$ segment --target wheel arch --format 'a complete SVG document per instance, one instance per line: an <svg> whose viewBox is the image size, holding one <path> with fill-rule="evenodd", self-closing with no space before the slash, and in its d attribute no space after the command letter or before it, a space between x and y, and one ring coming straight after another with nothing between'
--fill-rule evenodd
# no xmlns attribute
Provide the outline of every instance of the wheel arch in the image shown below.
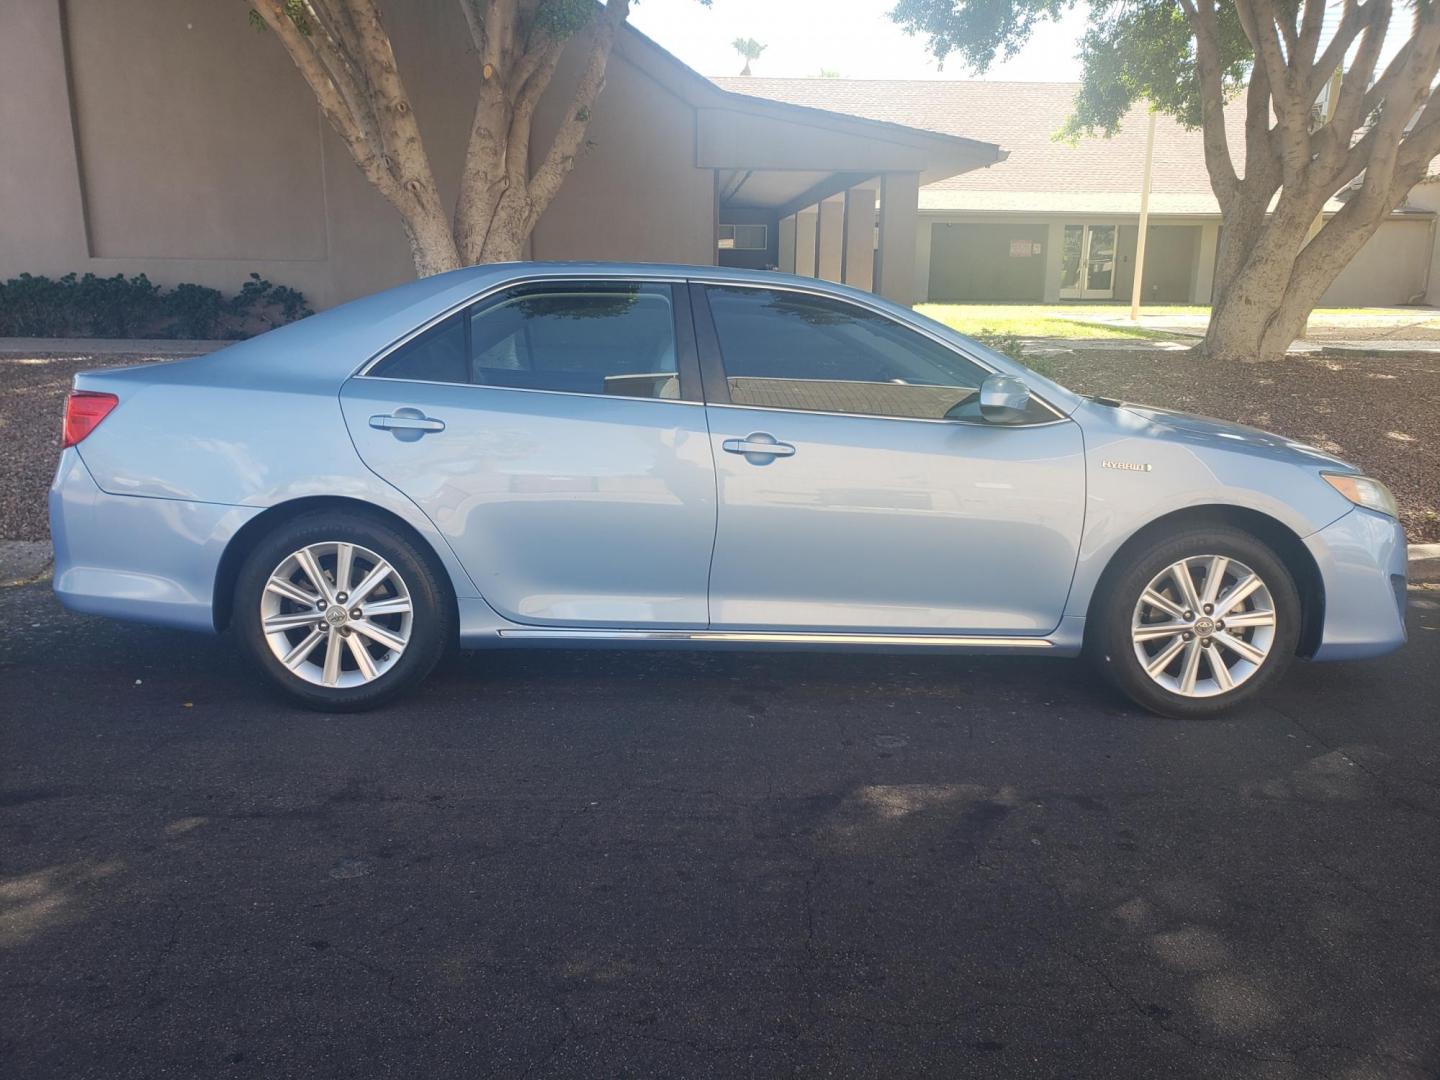
<svg viewBox="0 0 1440 1080"><path fill-rule="evenodd" d="M1301 539L1290 527L1268 514L1245 507L1216 504L1184 508L1156 518L1131 534L1110 557L1092 592L1086 614L1086 628L1096 626L1095 614L1115 576L1126 563L1126 558L1159 536L1182 529L1208 525L1225 525L1245 531L1271 548L1290 571L1301 599L1302 619L1297 655L1309 658L1320 645L1325 615L1325 594L1323 578L1313 556Z"/></svg>
<svg viewBox="0 0 1440 1080"><path fill-rule="evenodd" d="M263 538L285 523L308 513L325 510L339 510L363 514L392 528L403 535L429 564L437 579L445 589L452 613L458 615L456 593L451 575L433 545L414 526L392 511L363 500L341 496L305 496L273 505L249 520L230 538L218 564L212 601L213 620L216 632L227 630L232 616L236 583L246 557Z"/></svg>

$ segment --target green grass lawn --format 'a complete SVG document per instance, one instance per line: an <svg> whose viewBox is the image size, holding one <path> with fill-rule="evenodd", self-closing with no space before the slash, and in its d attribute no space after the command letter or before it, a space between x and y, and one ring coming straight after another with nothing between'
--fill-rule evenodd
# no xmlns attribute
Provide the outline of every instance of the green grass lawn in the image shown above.
<svg viewBox="0 0 1440 1080"><path fill-rule="evenodd" d="M1094 321L1128 316L1128 305L1082 305L982 304L921 304L916 310L965 334L992 336L1012 335L1024 338L1119 339L1172 339L1174 335L1139 327L1110 326ZM1208 314L1208 306L1176 306L1143 308L1144 314Z"/></svg>
<svg viewBox="0 0 1440 1080"><path fill-rule="evenodd" d="M1174 340L1178 335L1149 327L1125 325L1107 325L1107 321L1125 319L1129 312L1129 304L1107 304L931 303L917 306L917 310L963 333L988 337L1099 339L1123 340L1146 339ZM1311 328L1323 328L1328 318L1340 317L1341 322L1353 321L1353 317L1373 318L1376 322L1440 325L1426 320L1429 313L1424 309L1351 308L1316 309L1311 318ZM1208 317L1209 305L1146 305L1141 308L1142 317L1176 315ZM1201 324L1187 329L1196 335L1204 330Z"/></svg>

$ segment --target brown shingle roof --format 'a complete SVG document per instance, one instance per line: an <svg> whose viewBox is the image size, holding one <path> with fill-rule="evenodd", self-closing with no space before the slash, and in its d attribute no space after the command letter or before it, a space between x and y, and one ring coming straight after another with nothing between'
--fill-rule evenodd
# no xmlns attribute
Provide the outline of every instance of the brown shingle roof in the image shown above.
<svg viewBox="0 0 1440 1080"><path fill-rule="evenodd" d="M789 79L729 77L713 80L726 90L996 143L1009 152L1008 160L927 186L921 193L922 210L1037 211L1137 212L1148 116L1143 105L1133 108L1115 138L1083 138L1075 145L1052 138L1071 111L1079 84L925 80ZM1219 214L1205 167L1200 132L1187 130L1170 117L1158 116L1151 207L1155 213ZM1235 102L1227 113L1232 158L1243 161L1243 102Z"/></svg>

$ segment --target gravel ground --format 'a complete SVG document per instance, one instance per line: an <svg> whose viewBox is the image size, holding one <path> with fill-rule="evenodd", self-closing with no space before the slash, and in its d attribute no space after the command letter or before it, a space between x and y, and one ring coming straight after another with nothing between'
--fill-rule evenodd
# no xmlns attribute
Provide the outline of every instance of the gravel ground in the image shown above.
<svg viewBox="0 0 1440 1080"><path fill-rule="evenodd" d="M0 356L0 444L5 445L5 465L0 471L0 540L48 540L47 493L58 461L64 397L76 372L148 362L157 357L134 355L18 357Z"/></svg>
<svg viewBox="0 0 1440 1080"><path fill-rule="evenodd" d="M1040 363L1055 379L1075 390L1208 415L1271 430L1343 457L1390 485L1401 505L1401 516L1411 543L1440 542L1440 355L1391 353L1373 356L1294 355L1276 363L1236 365L1219 372L1182 352L1089 350L1074 353L1046 355Z"/></svg>
<svg viewBox="0 0 1440 1080"><path fill-rule="evenodd" d="M1046 355L1038 364L1073 389L1215 416L1273 430L1343 456L1385 481L1396 493L1410 542L1440 542L1440 355L1391 353L1369 357L1294 356L1273 364L1235 366L1219 374L1202 370L1183 352L1138 350L1085 352ZM7 466L0 474L0 540L42 540L48 537L45 494L56 464L62 399L76 371L150 361L155 357L131 354L100 357L0 358L0 436L7 448Z"/></svg>

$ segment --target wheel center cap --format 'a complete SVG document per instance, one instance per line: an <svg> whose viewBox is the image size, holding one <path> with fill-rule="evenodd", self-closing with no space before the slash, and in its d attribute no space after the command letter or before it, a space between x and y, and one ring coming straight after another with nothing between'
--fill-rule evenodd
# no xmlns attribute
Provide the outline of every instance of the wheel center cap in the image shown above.
<svg viewBox="0 0 1440 1080"><path fill-rule="evenodd" d="M1202 616L1195 621L1193 627L1194 633L1202 637L1207 637L1213 634L1216 628L1214 620L1210 617L1206 616Z"/></svg>
<svg viewBox="0 0 1440 1080"><path fill-rule="evenodd" d="M337 628L343 626L347 622L349 617L347 609L340 605L331 605L325 612L324 616L325 620L330 626Z"/></svg>

